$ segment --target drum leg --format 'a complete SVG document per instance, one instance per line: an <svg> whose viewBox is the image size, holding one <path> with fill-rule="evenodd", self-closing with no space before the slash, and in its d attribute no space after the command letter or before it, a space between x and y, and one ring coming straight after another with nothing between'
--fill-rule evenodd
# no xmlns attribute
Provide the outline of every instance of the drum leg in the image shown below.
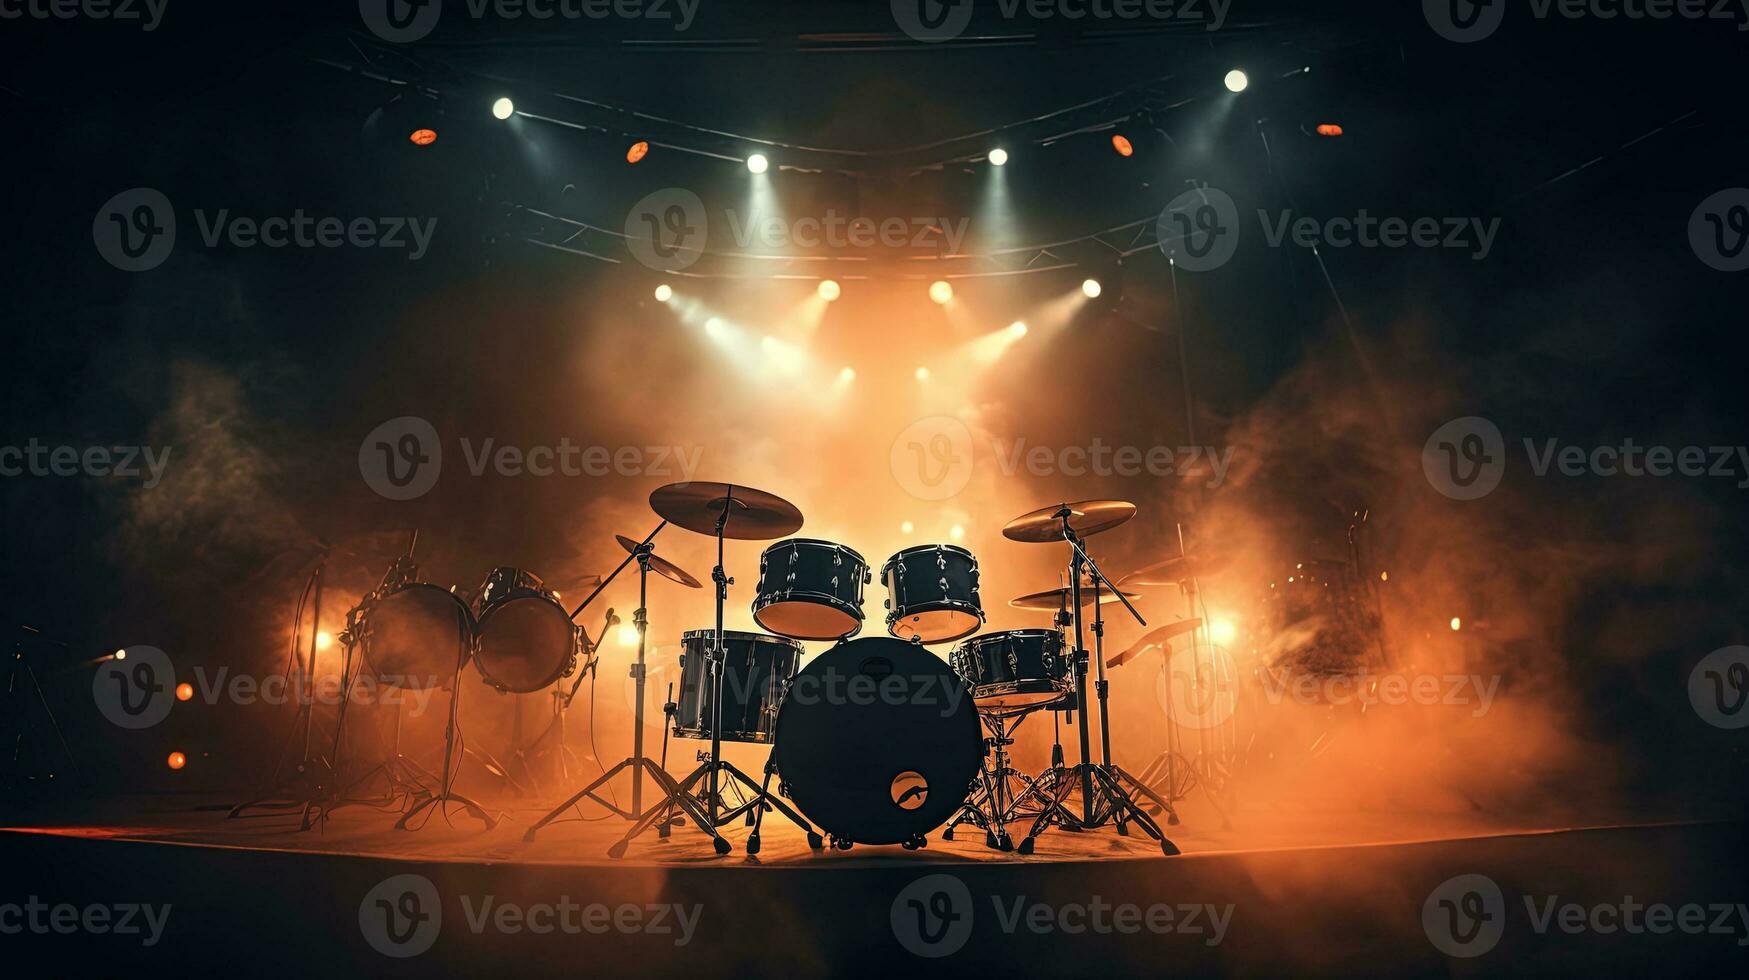
<svg viewBox="0 0 1749 980"><path fill-rule="evenodd" d="M810 836L810 841L815 833L813 827L794 810L776 796L769 792L769 782L775 771L775 765L768 760L763 783L756 782L729 762L720 764L731 777L756 793L752 803L753 811L756 815L755 832L762 823L763 811L767 805L774 808Z"/></svg>

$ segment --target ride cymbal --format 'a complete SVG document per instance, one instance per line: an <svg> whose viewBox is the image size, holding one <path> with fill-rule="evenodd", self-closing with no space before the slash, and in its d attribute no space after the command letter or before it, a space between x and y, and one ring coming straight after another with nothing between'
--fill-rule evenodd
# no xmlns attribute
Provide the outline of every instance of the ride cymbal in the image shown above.
<svg viewBox="0 0 1749 980"><path fill-rule="evenodd" d="M689 588L697 589L702 587L702 583L689 573L660 556L656 555L652 552L649 556L651 569L663 577ZM634 553L641 543L622 535L615 534L616 540L628 554Z"/></svg>
<svg viewBox="0 0 1749 980"><path fill-rule="evenodd" d="M1157 647L1164 648L1170 640L1178 636L1193 632L1201 626L1202 620L1194 617L1168 624L1152 631L1106 662L1106 667L1117 667L1132 660L1151 649Z"/></svg>
<svg viewBox="0 0 1749 980"><path fill-rule="evenodd" d="M716 536L719 520L723 521L723 537L740 540L765 540L785 537L799 530L803 523L802 513L793 504L768 492L737 485L703 481L672 484L658 488L650 496L651 507L660 517L684 529L709 536Z"/></svg>
<svg viewBox="0 0 1749 980"><path fill-rule="evenodd" d="M1072 600L1072 590L1068 587L1060 587L1018 597L1010 601L1011 607L1043 611L1056 611L1068 608ZM1099 591L1098 598L1101 605L1118 602L1118 597L1109 587ZM1081 606L1093 605L1095 593L1091 585L1085 585L1081 592ZM1140 598L1139 594L1126 592L1123 597L1132 601Z"/></svg>
<svg viewBox="0 0 1749 980"><path fill-rule="evenodd" d="M1119 581L1120 587L1148 587L1175 585L1210 574L1218 567L1219 562L1205 554L1177 556L1139 568L1123 576Z"/></svg>
<svg viewBox="0 0 1749 980"><path fill-rule="evenodd" d="M1029 543L1049 543L1063 540L1063 520L1066 515L1070 527L1079 537L1096 534L1125 523L1137 513L1134 503L1118 500L1096 499L1076 502L1055 504L1027 513L1009 522L1003 529L1004 536L1012 540Z"/></svg>

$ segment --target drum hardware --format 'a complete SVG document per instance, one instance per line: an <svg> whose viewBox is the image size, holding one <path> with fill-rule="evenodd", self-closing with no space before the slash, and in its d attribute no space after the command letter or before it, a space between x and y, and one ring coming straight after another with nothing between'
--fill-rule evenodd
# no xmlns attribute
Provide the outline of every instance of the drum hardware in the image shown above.
<svg viewBox="0 0 1749 980"><path fill-rule="evenodd" d="M1047 801L1048 786L1009 765L1007 746L1014 744L1013 734L1032 712L1003 715L980 710L980 717L990 734L984 741L991 764L981 767L975 792L941 834L944 840L954 840L955 828L965 823L984 829L986 846L1005 852L1012 851L1015 845L1005 827L1010 822L1027 818L1036 818L1050 808L1060 811L1059 818L1073 824L1076 819L1059 803ZM1061 754L1060 745L1055 749L1054 762L1060 768Z"/></svg>
<svg viewBox="0 0 1749 980"><path fill-rule="evenodd" d="M75 759L40 683L39 674L33 662L32 648L55 646L67 650L66 644L45 639L37 628L14 623L16 632L11 650L0 667L6 699L4 711L0 713L7 720L4 779L0 786L8 789L55 784L59 775L54 748L58 746L59 754L69 770L75 765ZM32 715L40 715L53 739L52 744L30 720Z"/></svg>
<svg viewBox="0 0 1749 980"><path fill-rule="evenodd" d="M778 496L749 487L713 482L691 482L666 485L651 493L650 506L667 523L716 538L717 554L711 577L715 587L715 622L708 655L710 757L682 781L665 789L664 799L641 814L623 838L609 848L610 857L622 857L631 841L658 823L666 826L675 807L685 811L712 840L717 855L727 854L732 846L716 829L740 815L736 812L721 820L720 776L725 773L745 787L759 790L753 805L759 816L768 802L810 834L810 845L817 839L811 826L792 810L769 793L769 772L762 786L721 757L722 682L726 651L724 645L724 609L729 585L733 582L724 569L724 541L731 536L738 540L772 540L795 533L804 523L800 510ZM749 841L750 854L756 851L757 843ZM702 799L692 788L702 785Z"/></svg>
<svg viewBox="0 0 1749 980"><path fill-rule="evenodd" d="M882 581L889 595L885 601L888 633L900 639L918 639L921 643L954 642L979 631L986 619L979 597L979 564L971 552L958 546L938 544L907 548L890 557L882 569Z"/></svg>
<svg viewBox="0 0 1749 980"><path fill-rule="evenodd" d="M1042 544L1054 539L1048 530L1054 522L1057 536L1070 546L1068 611L1074 624L1073 669L1078 703L1085 707L1089 655L1084 640L1083 576L1093 583L1096 645L1102 644L1101 590L1111 584L1081 544L1081 537L1117 527L1135 515L1135 505L1114 499L1058 504L1022 515L1004 527L1004 535L1012 540ZM1078 822L1083 829L1095 829L1110 821L1121 836L1128 836L1127 825L1133 822L1158 843L1165 855L1180 853L1132 796L1132 791L1166 807L1152 791L1110 760L1108 687L1102 659L1093 658L1097 674L1095 692L1100 702L1101 762L1092 763L1088 711L1082 710L1077 718L1081 761L1070 771L1077 779L1054 776L1050 802L1061 805L1079 782L1082 798ZM1061 823L1055 808L1047 808L1034 822L1016 850L1023 854L1031 854L1037 836L1050 826ZM1116 596L1141 626L1147 624L1121 590L1113 589Z"/></svg>

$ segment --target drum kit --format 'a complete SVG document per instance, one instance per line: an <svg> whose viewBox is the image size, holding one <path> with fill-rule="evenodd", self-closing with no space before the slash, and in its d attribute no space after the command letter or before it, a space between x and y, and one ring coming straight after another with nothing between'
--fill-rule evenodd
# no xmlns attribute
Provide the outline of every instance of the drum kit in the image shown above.
<svg viewBox="0 0 1749 980"><path fill-rule="evenodd" d="M378 587L349 612L342 640L348 671L355 651L384 685L439 689L451 692L442 773L436 776L399 755L395 754L368 774L410 800L397 826L405 829L422 812L458 806L490 827L497 821L479 804L455 792L459 681L470 662L482 682L505 694L528 694L554 687L554 729L562 752L564 712L598 664L597 644L575 620L632 563L638 566L636 697L633 752L529 827L527 840L587 800L632 823L608 853L616 858L651 828L663 837L690 821L725 855L732 847L719 829L741 820L752 829L745 850L758 854L765 814L775 812L804 831L811 849L881 843L923 848L928 833L946 823L945 840L962 824L981 828L990 847L1029 853L1048 830L1139 829L1169 855L1179 852L1150 814L1166 814L1176 824L1173 800L1112 762L1107 670L1201 627L1195 618L1162 627L1108 662L1104 655L1105 606L1118 605L1145 627L1132 602L1140 596L1113 583L1086 550L1084 539L1127 523L1137 508L1117 499L1063 502L1023 514L1002 529L1010 541L1064 546L1067 585L1021 596L1011 606L1053 616L1052 626L985 633L977 557L958 545L925 544L894 553L881 568L887 635L862 637L865 588L873 583L869 562L845 544L793 536L804 523L800 509L774 494L732 483L693 482L660 487L649 498L659 524L641 540L616 535L626 558L570 611L538 576L517 567L495 567L471 598L419 579L411 542ZM651 574L688 589L704 583L654 551L656 538L670 525L715 539L714 624L682 633L678 697L670 684L660 762L645 755L644 716ZM723 619L732 579L724 565L724 542L730 540L773 540L762 552L751 612L762 633L726 630ZM1008 750L1021 723L1043 710L1057 718L1050 767L1035 775L1012 766ZM668 736L709 742L693 772L676 779L666 769ZM758 780L723 757L723 743L771 746ZM1182 558L1175 570L1142 570L1124 581L1136 589L1177 577L1190 566ZM1080 761L1066 765L1061 736L1065 712L1077 727ZM629 770L632 791L629 808L601 795L610 782ZM829 641L833 646L805 663L804 641ZM1019 820L1028 825L1017 845L1006 828ZM642 786L647 775L660 795L646 804ZM1099 704L1097 760L1090 716ZM345 699L333 749L338 758ZM355 802L340 794L323 808Z"/></svg>

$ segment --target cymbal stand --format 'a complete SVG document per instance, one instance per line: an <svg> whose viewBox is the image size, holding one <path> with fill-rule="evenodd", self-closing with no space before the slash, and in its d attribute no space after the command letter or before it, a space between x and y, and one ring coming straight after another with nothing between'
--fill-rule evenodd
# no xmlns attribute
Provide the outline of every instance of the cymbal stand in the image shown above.
<svg viewBox="0 0 1749 980"><path fill-rule="evenodd" d="M445 747L442 776L437 793L418 802L404 814L396 824L396 829L407 830L415 817L429 809L446 815L451 803L461 806L465 812L483 822L487 830L493 829L499 821L474 801L454 791L453 783L456 770L455 755L458 739L458 723L459 703L462 689L461 676L466 664L473 654L474 642L461 611L458 608L457 625L459 635L467 638L465 643L458 645L458 654L453 676L448 717L445 734Z"/></svg>
<svg viewBox="0 0 1749 980"><path fill-rule="evenodd" d="M1087 555L1071 523L1073 510L1065 506L1057 515L1062 524L1063 539L1071 546L1070 582L1074 640L1073 659L1076 697L1082 710L1078 720L1081 760L1073 769L1082 792L1080 825L1091 830L1111 821L1120 835L1128 836L1127 825L1132 822L1160 844L1163 854L1172 855L1180 852L1132 797L1126 783L1138 790L1145 790L1133 777L1109 763L1109 757L1097 764L1090 761L1090 737L1086 692L1089 653L1085 646L1081 584L1084 571L1098 583L1105 578L1095 562ZM1037 817L1017 849L1023 854L1032 854L1036 837L1056 821L1052 808ZM1110 745L1103 666L1101 661L1098 693L1101 700L1102 745ZM1061 805L1076 785L1076 780L1063 779L1053 788L1051 802ZM1139 623L1147 624L1118 589L1114 593Z"/></svg>

